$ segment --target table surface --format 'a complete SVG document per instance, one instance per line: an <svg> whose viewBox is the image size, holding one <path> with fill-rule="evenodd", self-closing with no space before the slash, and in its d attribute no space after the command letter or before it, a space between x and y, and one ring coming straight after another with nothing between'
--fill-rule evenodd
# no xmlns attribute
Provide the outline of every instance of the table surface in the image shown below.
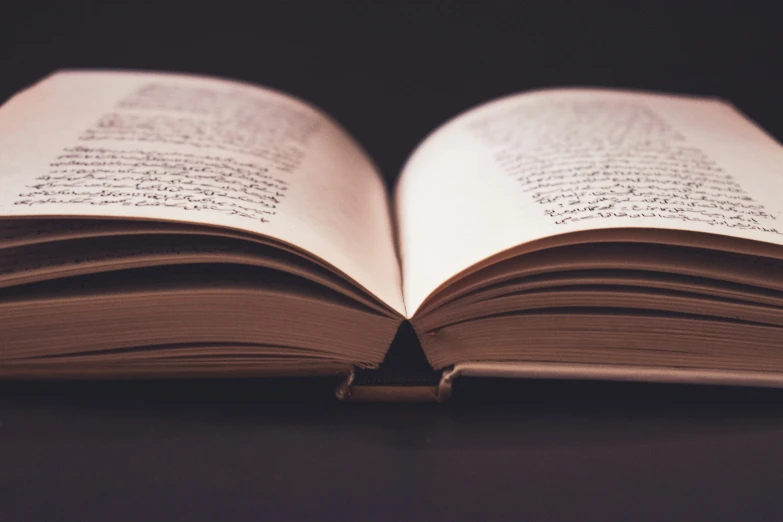
<svg viewBox="0 0 783 522"><path fill-rule="evenodd" d="M783 391L586 382L462 383L450 403L413 405L347 404L331 400L331 382L266 383L255 381L162 381L158 382L8 383L0 385L0 514L1 520L442 520L781 520L783 509L780 493L783 464Z"/></svg>
<svg viewBox="0 0 783 522"><path fill-rule="evenodd" d="M333 400L333 380L297 381L0 382L0 520L364 520L776 520L783 519L783 390L578 382L458 380L452 402L442 405L389 405L343 404ZM391 186L411 149L435 126L473 105L510 92L553 85L597 85L714 95L729 99L779 139L783 136L781 5L744 2L661 2L623 4L489 1L481 2L256 2L249 7L226 2L54 2L50 5L0 1L0 99L56 69L66 67L138 68L187 71L238 78L291 92L326 109L367 147Z"/></svg>

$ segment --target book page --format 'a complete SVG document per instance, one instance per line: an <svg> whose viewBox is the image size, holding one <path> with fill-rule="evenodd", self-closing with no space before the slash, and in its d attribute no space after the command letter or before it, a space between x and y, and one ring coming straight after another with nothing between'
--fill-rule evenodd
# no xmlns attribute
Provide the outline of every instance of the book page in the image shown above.
<svg viewBox="0 0 783 522"><path fill-rule="evenodd" d="M541 91L504 98L465 113L438 129L416 150L405 166L395 197L403 264L404 294L408 313L411 317L431 292L455 275L490 256L531 241L565 233L614 228L652 228L713 233L783 245L783 148L726 102L710 99L603 90L562 89Z"/></svg>
<svg viewBox="0 0 783 522"><path fill-rule="evenodd" d="M56 73L11 99L0 110L0 216L51 216L106 217L167 220L227 227L268 236L296 246L325 260L398 312L403 313L400 279L386 190L380 175L362 150L340 126L318 110L291 96L239 82L175 74L118 72L65 71Z"/></svg>

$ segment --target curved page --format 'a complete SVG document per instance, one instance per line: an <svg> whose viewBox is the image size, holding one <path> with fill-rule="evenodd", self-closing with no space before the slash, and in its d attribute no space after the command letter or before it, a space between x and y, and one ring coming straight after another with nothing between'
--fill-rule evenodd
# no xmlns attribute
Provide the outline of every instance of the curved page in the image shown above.
<svg viewBox="0 0 783 522"><path fill-rule="evenodd" d="M299 247L334 266L398 313L405 313L385 187L374 166L350 136L327 116L305 103L287 95L238 82L174 74L66 71L54 74L8 101L0 110L0 217L62 216L169 220L233 228L270 237Z"/></svg>
<svg viewBox="0 0 783 522"><path fill-rule="evenodd" d="M620 228L684 230L783 244L783 148L727 103L716 100L619 91L563 89L534 92L500 99L463 114L434 132L415 152L406 165L395 195L404 279L403 291L409 317L414 315L425 299L443 283L478 262L527 242L571 232Z"/></svg>

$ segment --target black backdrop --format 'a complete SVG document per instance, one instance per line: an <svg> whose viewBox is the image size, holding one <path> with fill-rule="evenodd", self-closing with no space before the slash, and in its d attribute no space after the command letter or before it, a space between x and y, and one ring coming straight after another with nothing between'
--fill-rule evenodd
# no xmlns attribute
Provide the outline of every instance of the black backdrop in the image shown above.
<svg viewBox="0 0 783 522"><path fill-rule="evenodd" d="M457 390L452 403L439 406L343 405L329 399L332 382L313 381L305 384L230 382L0 383L0 520L269 520L314 519L707 520L779 520L783 514L783 393L771 390L575 382L471 383ZM256 2L239 5L224 1L171 3L62 1L48 5L14 0L0 0L0 99L60 67L101 67L180 70L238 78L288 91L317 104L343 123L364 145L392 184L409 151L433 128L455 114L492 97L536 87L560 85L601 85L716 95L730 99L780 140L783 136L783 7L749 2L432 2ZM409 334L397 343L413 343Z"/></svg>
<svg viewBox="0 0 783 522"><path fill-rule="evenodd" d="M396 176L409 152L427 133L453 115L494 97L532 88L565 85L595 85L714 95L730 99L778 138L783 137L783 39L780 35L783 5L724 1L664 2L444 1L260 1L243 3L196 0L176 4L164 2L62 1L43 7L38 2L0 1L0 64L0 99L56 69L66 67L97 67L175 70L225 76L263 84L295 94L323 108L349 129L370 152L389 181Z"/></svg>

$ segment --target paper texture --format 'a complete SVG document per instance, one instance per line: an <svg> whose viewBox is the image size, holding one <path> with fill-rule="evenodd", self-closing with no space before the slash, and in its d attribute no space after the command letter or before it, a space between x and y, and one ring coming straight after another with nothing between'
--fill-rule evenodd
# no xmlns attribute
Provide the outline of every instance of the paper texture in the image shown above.
<svg viewBox="0 0 783 522"><path fill-rule="evenodd" d="M0 181L0 216L95 216L182 221L228 227L276 238L311 253L337 268L397 312L404 312L385 185L372 164L355 142L331 119L305 103L284 94L235 82L172 74L67 71L53 75L13 98L0 109Z"/></svg>
<svg viewBox="0 0 783 522"><path fill-rule="evenodd" d="M704 232L783 245L783 151L779 145L726 103L715 100L600 90L550 90L508 97L467 112L438 129L415 151L405 167L395 195L408 317L412 317L429 294L449 279L478 262L519 245L560 234L614 228L650 228Z"/></svg>

